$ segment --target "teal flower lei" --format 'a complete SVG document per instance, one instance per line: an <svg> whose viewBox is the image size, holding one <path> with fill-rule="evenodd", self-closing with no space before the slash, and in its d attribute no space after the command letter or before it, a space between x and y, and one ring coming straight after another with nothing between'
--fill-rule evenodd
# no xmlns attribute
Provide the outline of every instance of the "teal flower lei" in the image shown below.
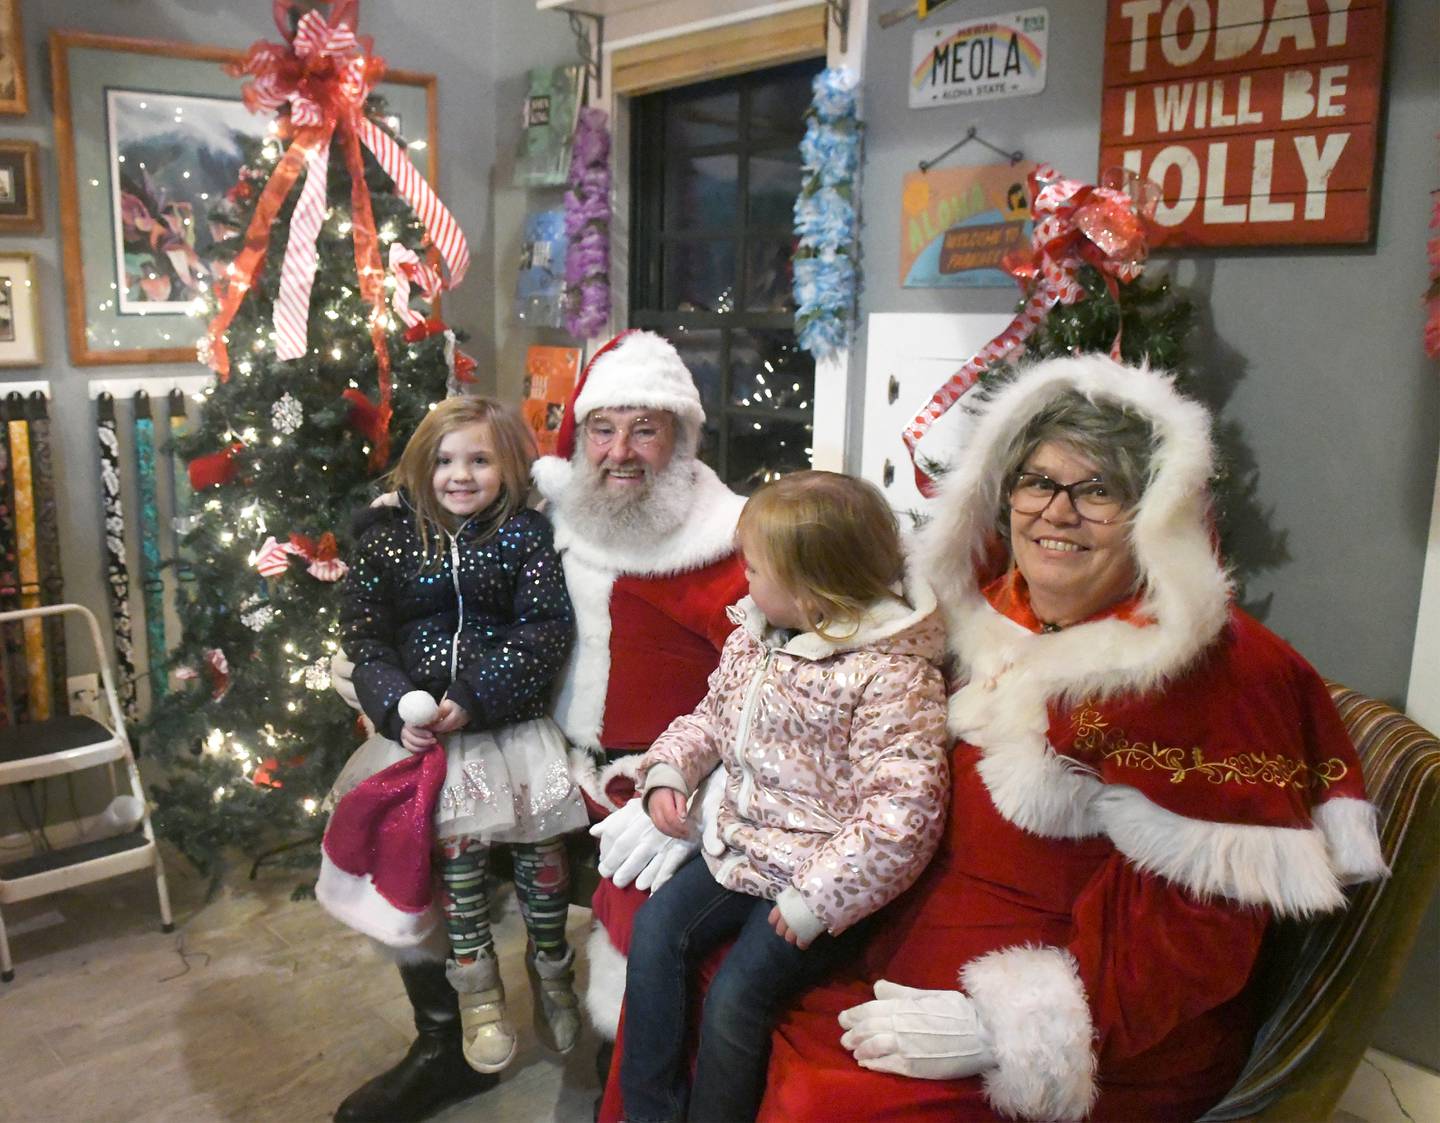
<svg viewBox="0 0 1440 1123"><path fill-rule="evenodd" d="M831 68L819 73L813 82L814 97L806 114L807 128L800 145L804 179L794 210L796 246L793 264L793 290L796 307L795 326L798 342L818 361L829 359L849 344L853 332L858 274L856 178L859 170L861 125L857 118L855 74L844 68Z"/></svg>

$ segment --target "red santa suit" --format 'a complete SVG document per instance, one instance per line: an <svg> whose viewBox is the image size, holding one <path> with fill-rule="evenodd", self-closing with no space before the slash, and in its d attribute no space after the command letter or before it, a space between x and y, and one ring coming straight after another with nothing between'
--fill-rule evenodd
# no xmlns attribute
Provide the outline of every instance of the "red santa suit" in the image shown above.
<svg viewBox="0 0 1440 1123"><path fill-rule="evenodd" d="M1208 416L1157 375L1087 356L1041 364L971 409L962 463L946 476L922 544L921 565L945 606L963 680L951 701L954 789L947 839L922 880L880 922L880 931L851 975L810 992L776 1029L763 1120L1193 1119L1219 1098L1238 1076L1255 1030L1248 983L1270 918L1303 917L1344 906L1342 884L1386 873L1357 758L1320 678L1291 647L1230 604L1228 579L1214 556L1205 507L1211 464ZM1040 628L1017 573L995 581L987 571L1007 447L1037 410L1068 388L1126 404L1151 421L1156 441L1151 480L1129 525L1143 590L1136 600L1054 633ZM877 978L927 990L968 994L994 1059L972 1078L935 1081L864 1069L840 1043L839 1012L866 1001Z"/></svg>
<svg viewBox="0 0 1440 1123"><path fill-rule="evenodd" d="M647 332L626 332L594 356L579 386L558 445L564 456L543 457L534 464L533 478L546 500L575 613L577 633L553 714L572 745L572 769L595 819L602 818L633 797L639 756L673 719L694 709L705 694L707 681L733 625L724 611L746 593L747 584L733 537L744 499L728 489L708 466L680 452L676 455L693 474L693 491L681 522L655 540L599 543L576 526L570 503L575 467L568 458L577 424L599 408L651 408L668 410L697 437L704 417L692 378L667 340ZM599 1032L614 1038L623 990L632 914L649 894L604 880L591 901L597 926L589 941L588 1011Z"/></svg>

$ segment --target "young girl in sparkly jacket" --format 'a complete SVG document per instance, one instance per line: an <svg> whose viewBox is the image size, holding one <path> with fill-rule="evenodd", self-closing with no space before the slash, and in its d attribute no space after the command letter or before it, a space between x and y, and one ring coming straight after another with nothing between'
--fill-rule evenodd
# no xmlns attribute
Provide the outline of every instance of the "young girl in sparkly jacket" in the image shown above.
<svg viewBox="0 0 1440 1123"><path fill-rule="evenodd" d="M940 840L948 794L941 660L945 633L933 596L921 582L902 586L902 555L894 516L877 490L863 481L827 472L800 472L761 487L745 506L737 530L751 594L730 610L736 624L698 709L672 723L640 762L646 810L662 832L687 836L687 799L718 762L728 774L713 826L707 826L700 855L678 871L638 912L628 961L621 1080L626 1119L633 1121L753 1119L763 1091L772 1023L785 1002L845 953L844 932L903 892L924 869ZM692 1085L685 1062L689 979L709 951L734 938L706 993Z"/></svg>
<svg viewBox="0 0 1440 1123"><path fill-rule="evenodd" d="M340 625L358 699L377 733L352 756L336 785L337 804L327 831L318 897L338 918L394 947L418 944L432 927L432 867L440 874L439 900L450 945L447 974L460 999L465 1060L479 1072L496 1072L508 1065L517 1050L489 928L486 880L490 844L510 843L520 907L530 938L527 960L535 997L537 1029L551 1047L568 1052L580 1029L565 931L570 879L562 834L587 823L568 770L564 737L547 715L552 689L573 640L573 616L548 520L524 506L535 444L517 412L488 399L459 396L436 405L417 428L391 477L401 503L366 510L343 596Z"/></svg>

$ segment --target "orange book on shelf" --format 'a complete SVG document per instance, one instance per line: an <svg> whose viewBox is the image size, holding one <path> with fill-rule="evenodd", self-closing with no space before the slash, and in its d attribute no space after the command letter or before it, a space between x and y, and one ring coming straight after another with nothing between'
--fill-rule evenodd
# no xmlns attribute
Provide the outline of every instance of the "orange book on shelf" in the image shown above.
<svg viewBox="0 0 1440 1123"><path fill-rule="evenodd" d="M558 431L566 404L574 390L581 363L581 352L579 348L536 345L527 349L522 415L534 432L540 455L555 454Z"/></svg>

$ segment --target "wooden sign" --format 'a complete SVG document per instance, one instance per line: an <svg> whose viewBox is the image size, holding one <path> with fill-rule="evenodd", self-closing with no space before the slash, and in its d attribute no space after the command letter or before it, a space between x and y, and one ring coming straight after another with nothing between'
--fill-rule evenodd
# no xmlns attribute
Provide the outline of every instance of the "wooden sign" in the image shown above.
<svg viewBox="0 0 1440 1123"><path fill-rule="evenodd" d="M900 279L903 287L1012 287L1017 281L1002 266L1008 252L1030 249L1032 227L1026 183L1034 164L1024 160L1015 164L971 166L906 173L904 178L900 236Z"/></svg>
<svg viewBox="0 0 1440 1123"><path fill-rule="evenodd" d="M1164 195L1156 213L1156 246L1202 246L1361 243L1371 239L1386 19L1385 0L1108 0L1099 169L1123 166L1159 183Z"/></svg>

